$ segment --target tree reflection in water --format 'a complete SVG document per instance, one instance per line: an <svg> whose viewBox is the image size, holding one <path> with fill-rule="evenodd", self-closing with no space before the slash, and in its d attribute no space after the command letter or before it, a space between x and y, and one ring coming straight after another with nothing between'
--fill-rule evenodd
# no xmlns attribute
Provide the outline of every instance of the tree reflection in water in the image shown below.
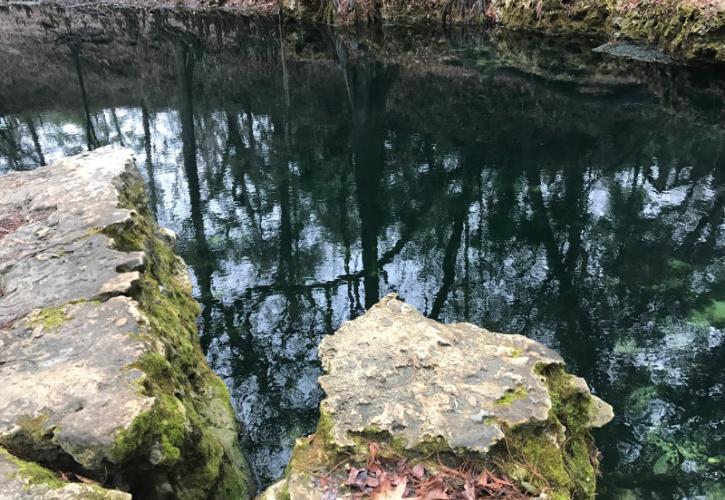
<svg viewBox="0 0 725 500"><path fill-rule="evenodd" d="M99 55L74 44L60 60L60 78L76 83L78 106L46 101L0 117L0 171L29 169L97 145L119 143L135 149L159 220L179 233L179 251L191 267L196 297L202 303L201 336L209 361L230 387L258 473L265 484L281 474L295 438L313 431L320 397L316 346L322 338L393 290L430 316L445 321L468 321L493 330L526 334L560 351L573 371L589 380L597 393L616 407L617 419L597 436L604 454L605 494L718 495L725 462L722 413L724 386L725 267L723 262L724 130L707 112L654 92L684 72L622 64L619 76L634 69L647 73L647 83L592 81L588 72L570 77L541 74L544 53L534 69L517 63L511 40L462 35L445 46L455 54L422 67L402 44L395 57L379 58L347 34L294 33L284 43L259 38L243 46L244 36L227 27L223 34L242 48L221 51L205 38L163 29L150 52L122 72L136 90L124 95L98 87ZM144 64L168 65L166 79L147 76ZM311 57L296 40L307 35L317 46L317 57ZM111 49L105 64L128 64ZM395 43L393 34L383 34L385 44Z"/></svg>

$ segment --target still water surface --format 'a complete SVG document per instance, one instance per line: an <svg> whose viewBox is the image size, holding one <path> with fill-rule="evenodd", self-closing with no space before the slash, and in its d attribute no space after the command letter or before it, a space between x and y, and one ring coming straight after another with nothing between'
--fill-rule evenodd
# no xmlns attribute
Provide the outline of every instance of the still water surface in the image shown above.
<svg viewBox="0 0 725 500"><path fill-rule="evenodd" d="M615 406L616 420L596 436L603 453L603 498L725 498L725 377L725 240L724 231L725 163L722 91L725 86L719 74L614 60L590 52L588 41L550 45L548 40L504 33L416 32L341 33L297 28L281 34L245 20L143 18L143 22L119 16L101 31L42 34L41 42L10 58L0 93L0 171L31 169L64 156L113 142L135 150L159 222L179 233L179 251L191 267L195 295L204 308L199 320L202 344L210 363L229 385L260 482L267 484L281 475L295 438L313 431L320 397L316 345L343 322L361 314L382 295L394 291L429 316L446 322L467 321L495 331L522 333L560 351L574 373L587 378L596 393Z"/></svg>

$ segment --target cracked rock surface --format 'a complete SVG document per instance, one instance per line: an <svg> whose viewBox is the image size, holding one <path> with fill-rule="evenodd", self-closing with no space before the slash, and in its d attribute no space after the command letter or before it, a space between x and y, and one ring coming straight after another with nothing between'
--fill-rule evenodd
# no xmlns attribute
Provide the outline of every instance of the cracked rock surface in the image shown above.
<svg viewBox="0 0 725 500"><path fill-rule="evenodd" d="M556 352L525 336L494 333L467 323L442 324L425 317L411 306L389 295L359 318L343 325L336 334L323 339L319 352L325 373L319 382L327 395L321 406L332 418L331 436L339 446L352 446L351 434L373 428L403 439L407 448L414 448L423 442L441 436L451 448L485 453L503 437L502 424L513 426L547 419L552 405L544 379L535 370L537 364L547 365L565 362Z"/></svg>
<svg viewBox="0 0 725 500"><path fill-rule="evenodd" d="M604 425L613 417L612 407L591 394L586 381L563 371L564 361L557 353L536 341L520 335L494 333L467 323L443 324L427 318L391 293L370 309L364 315L343 325L335 334L324 338L318 350L325 374L318 379L327 397L321 402L321 416L315 436L298 440L285 479L268 490L266 498L282 498L278 492L282 491L292 499L324 498L332 492L339 498L355 498L346 476L338 472L340 462L364 468L372 441L381 455L393 456L393 462L423 463L428 470L437 468L436 456L447 455L450 464L473 460L477 467L490 467L514 481L525 491L538 491L545 498L594 498L596 466L589 458L596 450L587 429Z"/></svg>
<svg viewBox="0 0 725 500"><path fill-rule="evenodd" d="M194 318L199 309L191 297L186 268L170 247L171 237L159 229L148 212L142 180L129 150L106 147L59 161L49 167L0 177L0 475L15 485L0 492L0 498L89 498L84 484L56 484L61 472L71 472L90 478L107 487L124 490L144 498L247 498L251 493L248 467L237 442L238 429L225 386L206 364L199 346ZM24 474L33 467L19 466L19 460L48 467L40 479ZM93 491L107 491L110 498L128 498L128 494L95 486ZM123 249L114 238L123 239Z"/></svg>

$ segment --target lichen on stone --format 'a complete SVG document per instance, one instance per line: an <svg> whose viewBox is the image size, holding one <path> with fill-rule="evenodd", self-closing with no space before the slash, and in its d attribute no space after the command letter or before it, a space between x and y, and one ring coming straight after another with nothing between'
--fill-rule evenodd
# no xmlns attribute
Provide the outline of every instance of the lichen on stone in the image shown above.
<svg viewBox="0 0 725 500"><path fill-rule="evenodd" d="M32 328L36 328L40 327L44 330L51 330L60 326L68 320L67 314L63 306L56 307L50 307L36 311L37 312L32 313L28 319L28 323Z"/></svg>
<svg viewBox="0 0 725 500"><path fill-rule="evenodd" d="M41 484L53 489L59 488L64 486L64 482L59 479L56 474L36 463L23 460L11 454L1 446L0 448L0 457L14 464L17 468L17 475L21 477L28 485Z"/></svg>
<svg viewBox="0 0 725 500"><path fill-rule="evenodd" d="M528 424L506 429L504 442L492 453L498 458L501 469L519 482L524 482L556 498L590 499L595 497L598 466L593 438L589 430L595 411L590 398L565 370L562 364L538 365L537 371L545 378L552 404L548 419L544 423Z"/></svg>
<svg viewBox="0 0 725 500"><path fill-rule="evenodd" d="M502 396L496 400L496 404L506 406L511 405L513 402L525 399L529 392L522 386L518 386L514 389L507 389L503 396Z"/></svg>

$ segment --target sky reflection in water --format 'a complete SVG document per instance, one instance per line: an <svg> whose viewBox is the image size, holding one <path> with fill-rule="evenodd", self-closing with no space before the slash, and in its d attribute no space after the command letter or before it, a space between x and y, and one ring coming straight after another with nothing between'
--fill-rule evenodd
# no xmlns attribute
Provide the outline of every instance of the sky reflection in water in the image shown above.
<svg viewBox="0 0 725 500"><path fill-rule="evenodd" d="M129 46L125 38L107 46L62 44L31 49L30 66L54 59L50 69L66 94L57 97L43 88L29 101L21 84L26 66L18 64L13 88L0 93L0 171L28 169L109 142L134 149L159 221L179 233L179 251L191 267L196 298L202 303L201 338L210 363L230 387L260 479L266 484L281 474L295 438L313 431L320 396L315 348L321 338L392 290L430 316L445 321L469 321L492 330L522 333L553 347L614 406L618 417L596 437L604 455L603 496L669 498L724 495L723 388L725 303L723 250L724 138L717 107L702 99L700 88L677 87L678 99L660 89L694 77L682 70L619 62L568 47L580 60L521 36L455 33L442 41L428 35L422 53L410 53L410 36L323 34L299 30L285 36L283 65L278 38L255 37L252 27L233 26L147 32ZM381 41L386 58L372 50L371 40ZM524 63L518 55L534 53L535 60Z"/></svg>

